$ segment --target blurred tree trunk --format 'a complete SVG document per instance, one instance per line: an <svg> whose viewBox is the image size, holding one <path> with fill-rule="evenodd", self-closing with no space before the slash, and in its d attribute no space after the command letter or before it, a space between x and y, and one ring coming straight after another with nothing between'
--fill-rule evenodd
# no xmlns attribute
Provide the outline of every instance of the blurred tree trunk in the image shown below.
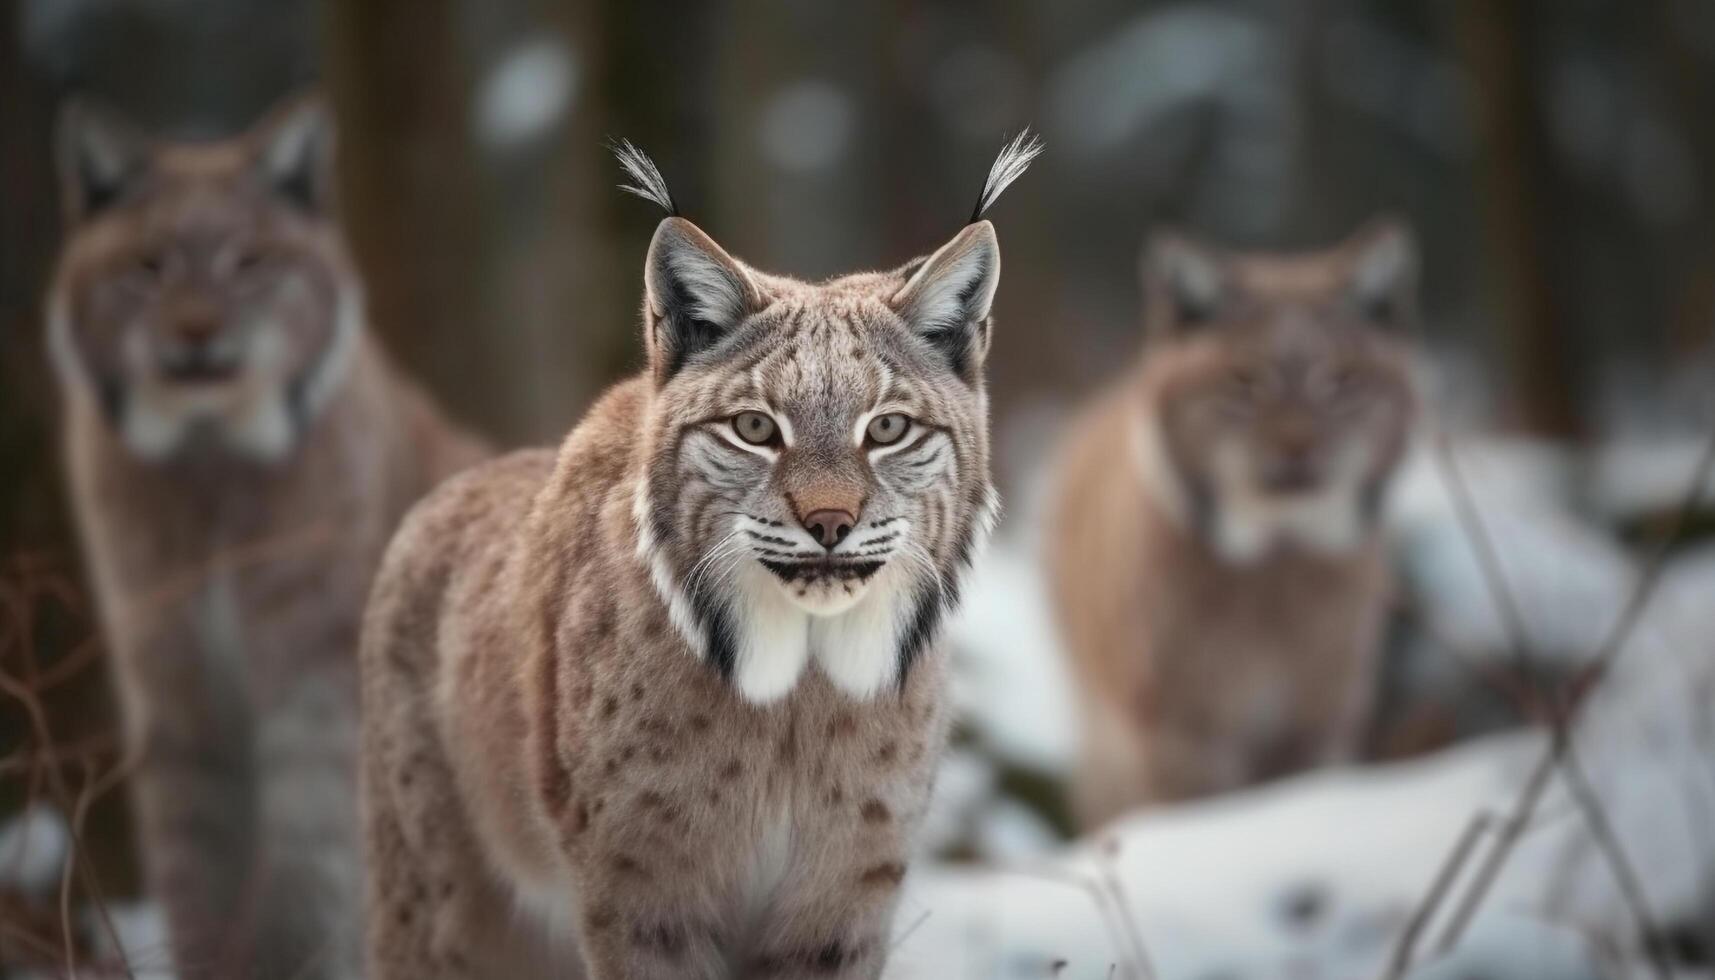
<svg viewBox="0 0 1715 980"><path fill-rule="evenodd" d="M483 241L478 170L468 140L468 83L456 20L458 0L348 3L335 1L324 4L326 84L339 121L340 204L345 230L366 283L370 321L396 356L440 394L457 415L491 431L517 427L514 387L505 382L507 332L485 318L479 244Z"/></svg>
<svg viewBox="0 0 1715 980"><path fill-rule="evenodd" d="M55 382L44 349L45 325L41 308L60 235L58 190L51 146L57 87L40 72L31 71L16 9L0 16L0 105L5 107L5 131L0 143L0 362L0 590L6 600L0 614L0 672L39 691L53 746L38 744L30 718L14 698L0 693L0 756L13 760L57 747L105 743L107 751L90 750L59 766L60 774L73 794L117 762L118 719L109 691L104 659L93 658L48 690L35 689L29 680L90 651L98 625L84 589L61 475ZM124 792L110 791L91 808L83 829L86 849L80 853L108 898L136 895L137 882ZM42 771L0 772L0 824L28 801L51 799Z"/></svg>
<svg viewBox="0 0 1715 980"><path fill-rule="evenodd" d="M1711 354L1709 347L1715 340L1715 188L1707 179L1715 170L1715 97L1711 96L1713 78L1680 28L1680 18L1671 4L1662 4L1655 12L1655 34L1661 53L1658 65L1678 128L1686 137L1704 180L1683 234L1684 274L1669 302L1668 357L1674 361Z"/></svg>
<svg viewBox="0 0 1715 980"><path fill-rule="evenodd" d="M1500 386L1512 399L1502 408L1519 428L1535 435L1573 439L1587 434L1589 426L1584 410L1593 394L1582 376L1575 333L1566 317L1555 256L1558 229L1553 198L1555 175L1536 89L1542 76L1539 41L1532 26L1539 9L1535 2L1493 3L1486 0L1463 0L1459 8L1460 43L1476 81L1476 111L1483 155L1478 164L1486 245L1502 312L1504 373Z"/></svg>

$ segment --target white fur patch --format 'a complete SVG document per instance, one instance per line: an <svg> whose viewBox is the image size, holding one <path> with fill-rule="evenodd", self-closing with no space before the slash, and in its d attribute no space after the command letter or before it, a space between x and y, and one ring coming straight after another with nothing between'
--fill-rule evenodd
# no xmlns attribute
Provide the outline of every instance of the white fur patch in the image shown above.
<svg viewBox="0 0 1715 980"><path fill-rule="evenodd" d="M1282 496L1264 492L1256 487L1250 466L1238 447L1229 444L1215 447L1213 480L1215 496L1210 545L1221 558L1233 564L1249 564L1258 561L1279 543L1291 542L1324 554L1336 555L1350 552L1362 545L1367 529L1360 502L1361 482L1368 467L1367 452L1360 446L1351 446L1335 460L1325 485L1315 492ZM1139 413L1134 418L1131 458L1140 482L1175 526L1190 530L1189 503L1166 455L1158 422Z"/></svg>
<svg viewBox="0 0 1715 980"><path fill-rule="evenodd" d="M1325 486L1313 493L1284 496L1266 494L1254 486L1246 460L1235 446L1227 445L1216 448L1214 464L1217 494L1212 543L1219 556L1238 565L1257 561L1278 543L1289 541L1332 556L1349 552L1362 544L1366 528L1360 505L1360 481L1366 467L1365 454L1359 447L1351 447L1336 460Z"/></svg>
<svg viewBox="0 0 1715 980"><path fill-rule="evenodd" d="M1190 520L1189 505L1182 487L1167 456L1158 418L1134 411L1130 416L1132 421L1131 458L1137 474L1146 491L1152 495L1171 521L1182 529L1189 529Z"/></svg>
<svg viewBox="0 0 1715 980"><path fill-rule="evenodd" d="M759 704L769 703L787 694L796 684L809 660L809 616L792 602L769 572L753 561L745 559L737 571L734 586L734 626L738 639L733 675L733 683L746 699Z"/></svg>
<svg viewBox="0 0 1715 980"><path fill-rule="evenodd" d="M839 616L811 618L808 644L816 664L835 686L854 699L868 699L897 678L902 611L905 604L897 600L905 585L891 580L908 574L900 564L890 563L856 604Z"/></svg>
<svg viewBox="0 0 1715 980"><path fill-rule="evenodd" d="M649 569L652 582L662 602L667 606L670 620L681 636L699 658L707 658L705 639L685 595L674 583L670 566L655 542L650 522L650 502L646 483L640 483L634 496L633 507L633 520L638 530L637 553Z"/></svg>
<svg viewBox="0 0 1715 980"><path fill-rule="evenodd" d="M856 700L871 698L897 679L899 647L904 617L913 611L904 600L919 571L896 550L866 588L851 597L833 582L835 601L801 598L746 552L734 555L729 589L731 622L736 636L732 683L740 695L752 703L769 704L791 693L812 659L835 687ZM634 496L633 511L638 530L637 553L650 570L651 579L676 628L700 660L709 656L704 629L649 530L649 495L641 484ZM998 494L989 493L979 519L979 545L999 510ZM844 552L857 552L883 533L855 536L842 547ZM909 526L890 528L889 533L909 534ZM767 527L768 533L792 533L782 528Z"/></svg>

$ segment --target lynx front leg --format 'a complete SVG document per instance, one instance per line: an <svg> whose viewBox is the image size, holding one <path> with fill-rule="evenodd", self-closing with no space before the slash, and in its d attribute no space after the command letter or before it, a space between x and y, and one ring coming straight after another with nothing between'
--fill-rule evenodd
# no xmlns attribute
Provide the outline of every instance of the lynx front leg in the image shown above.
<svg viewBox="0 0 1715 980"><path fill-rule="evenodd" d="M868 853L856 847L813 872L794 877L783 892L745 962L735 975L762 980L806 980L810 978L841 978L845 980L873 980L881 975L889 948L889 928L905 870L902 841L898 847L878 847Z"/></svg>
<svg viewBox="0 0 1715 980"><path fill-rule="evenodd" d="M657 876L669 873L660 859L620 852L609 856L593 874L581 876L579 888L583 896L581 924L586 972L592 980L724 980L729 974L713 920L679 896L671 881L657 884Z"/></svg>
<svg viewBox="0 0 1715 980"><path fill-rule="evenodd" d="M299 678L289 699L275 704L259 727L257 746L259 791L260 857L255 878L255 976L316 980L336 980L361 976L362 892L353 757L357 737L354 680L336 670Z"/></svg>
<svg viewBox="0 0 1715 980"><path fill-rule="evenodd" d="M213 742L192 738L177 725L151 725L143 733L144 745L133 788L149 890L165 911L176 974L185 980L212 980L227 975L236 954L231 917L244 901L245 874L254 852L253 821L248 745L241 737Z"/></svg>

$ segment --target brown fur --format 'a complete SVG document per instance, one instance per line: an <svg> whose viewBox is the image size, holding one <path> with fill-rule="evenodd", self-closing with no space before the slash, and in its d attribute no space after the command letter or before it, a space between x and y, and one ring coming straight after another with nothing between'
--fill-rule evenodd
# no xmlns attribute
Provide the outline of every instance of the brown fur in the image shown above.
<svg viewBox="0 0 1715 980"><path fill-rule="evenodd" d="M651 247L644 318L651 369L607 393L557 451L519 452L452 480L411 513L391 548L364 625L365 797L371 864L371 967L374 979L567 976L581 963L597 978L878 977L887 954L889 921L947 728L943 654L933 645L933 623L991 506L980 364L998 259L987 222L974 225L928 263L809 285L743 268L686 221L668 219ZM838 504L858 516L854 542L884 518L899 536L880 571L856 579L764 571L759 556L804 548L804 513ZM878 619L875 648L835 644L804 661L805 632L895 599L930 616L923 636ZM851 442L867 411L903 398L918 424L893 455ZM727 428L741 405L764 405L792 428L782 448L744 448ZM729 561L724 547L735 511L780 518ZM975 303L918 325L928 295ZM772 615L794 624L783 636L755 626ZM940 284L947 269L962 277L939 293L906 284ZM697 593L703 567L714 567L712 591ZM934 563L932 578L896 552ZM711 601L731 620L704 615Z"/></svg>
<svg viewBox="0 0 1715 980"><path fill-rule="evenodd" d="M1376 516L1380 496L1405 447L1414 409L1407 346L1390 331L1409 319L1412 286L1409 242L1395 229L1375 229L1331 253L1294 257L1220 256L1179 240L1158 241L1147 265L1149 342L1142 365L1092 404L1076 422L1060 465L1048 554L1053 597L1085 706L1084 747L1076 794L1081 820L1092 826L1140 804L1207 795L1343 757L1353 749L1367 710L1388 591L1388 563Z"/></svg>
<svg viewBox="0 0 1715 980"><path fill-rule="evenodd" d="M82 174L79 146L66 147L68 215L73 224L49 295L65 405L64 444L74 505L137 764L133 784L149 889L167 914L177 975L186 979L355 977L361 912L354 786L357 729L355 651L361 606L384 545L403 511L440 478L481 456L478 445L443 421L423 395L395 372L357 324L341 349L336 310L360 289L331 217L284 201L258 172L258 160L277 134L316 108L295 107L241 138L209 144L151 144L107 121L68 118L66 138L120 141L101 150L125 156L121 172ZM168 377L156 361L186 328L234 338L253 320L288 357L260 358L247 346L222 380L185 382ZM284 403L283 386L322 364L320 397L300 405L290 429L248 428L260 405ZM126 410L160 412L161 424L139 443L121 418ZM269 263L241 274L218 259L236 247L256 250ZM179 400L202 399L193 423L177 430ZM139 256L161 256L165 265L140 283ZM88 187L92 176L119 179L114 187ZM307 163L318 180L326 159ZM266 431L260 442L235 433Z"/></svg>

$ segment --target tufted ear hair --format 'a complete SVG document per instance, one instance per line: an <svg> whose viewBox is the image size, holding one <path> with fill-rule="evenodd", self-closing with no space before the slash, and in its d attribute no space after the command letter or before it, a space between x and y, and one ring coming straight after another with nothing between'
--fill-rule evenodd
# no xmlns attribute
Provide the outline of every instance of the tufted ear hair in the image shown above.
<svg viewBox="0 0 1715 980"><path fill-rule="evenodd" d="M258 172L278 196L309 214L327 214L333 210L335 180L333 155L335 135L332 116L324 100L318 94L307 94L290 100L273 110L252 128L246 137L252 146Z"/></svg>
<svg viewBox="0 0 1715 980"><path fill-rule="evenodd" d="M1418 250L1414 235L1408 224L1398 218L1385 217L1371 220L1341 247L1348 256L1348 294L1355 309L1366 321L1379 327L1392 328L1409 325L1416 317L1419 270Z"/></svg>
<svg viewBox="0 0 1715 980"><path fill-rule="evenodd" d="M762 293L748 271L694 224L684 218L672 217L661 220L651 242L645 262L645 344L656 383L664 383L680 371L688 359L714 346L764 305Z"/></svg>
<svg viewBox="0 0 1715 980"><path fill-rule="evenodd" d="M1000 256L995 229L990 221L981 220L969 225L919 265L908 281L891 297L890 303L914 332L945 354L954 373L972 382L988 347L991 309L1000 274Z"/></svg>
<svg viewBox="0 0 1715 980"><path fill-rule="evenodd" d="M61 183L62 204L67 224L73 226L98 214L122 199L147 172L154 144L145 134L114 110L88 100L76 99L67 102L60 111L56 135L56 161Z"/></svg>
<svg viewBox="0 0 1715 980"><path fill-rule="evenodd" d="M1152 235L1144 251L1141 268L1145 305L1145 329L1153 335L1168 336L1194 330L1217 316L1230 298L1231 282L1225 258L1218 252L1176 231L1160 231Z"/></svg>

